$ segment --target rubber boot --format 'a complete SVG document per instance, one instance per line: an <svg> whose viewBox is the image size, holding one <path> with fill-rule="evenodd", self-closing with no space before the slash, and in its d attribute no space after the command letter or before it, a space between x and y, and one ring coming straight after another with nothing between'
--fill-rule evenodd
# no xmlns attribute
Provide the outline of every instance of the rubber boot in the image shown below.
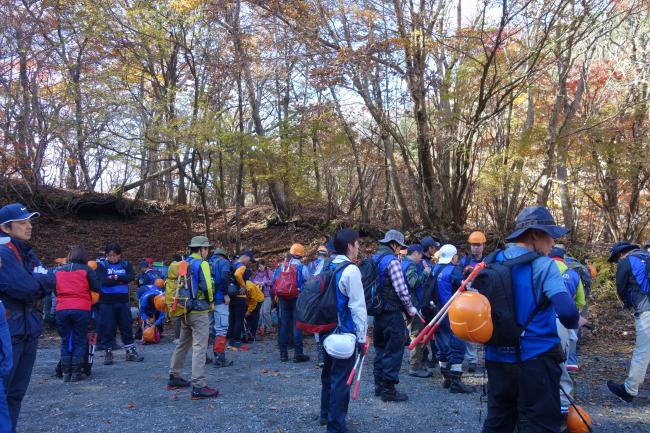
<svg viewBox="0 0 650 433"><path fill-rule="evenodd" d="M71 369L72 375L71 382L76 382L84 379L83 368L83 358L72 357L72 362Z"/></svg>
<svg viewBox="0 0 650 433"><path fill-rule="evenodd" d="M72 373L72 357L70 356L62 356L61 359L61 367L62 369L64 382L69 382L71 381Z"/></svg>
<svg viewBox="0 0 650 433"><path fill-rule="evenodd" d="M382 401L389 402L403 402L408 400L408 396L406 394L398 392L393 383L386 383L383 388L381 393L381 397Z"/></svg>
<svg viewBox="0 0 650 433"><path fill-rule="evenodd" d="M374 381L375 387L374 395L377 397L381 396L383 390L384 384L381 380L375 377Z"/></svg>
<svg viewBox="0 0 650 433"><path fill-rule="evenodd" d="M450 367L445 367L441 366L440 369L441 373L443 377L443 388L445 389L449 389L451 385Z"/></svg>
<svg viewBox="0 0 650 433"><path fill-rule="evenodd" d="M450 387L450 393L468 394L476 392L476 389L472 386L463 384L461 378L462 380L462 372L456 371L450 371L451 384Z"/></svg>

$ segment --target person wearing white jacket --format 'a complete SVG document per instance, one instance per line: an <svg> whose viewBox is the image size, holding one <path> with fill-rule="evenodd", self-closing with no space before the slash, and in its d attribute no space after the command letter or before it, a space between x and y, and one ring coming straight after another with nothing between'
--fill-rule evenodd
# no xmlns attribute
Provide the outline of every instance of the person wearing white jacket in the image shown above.
<svg viewBox="0 0 650 433"><path fill-rule="evenodd" d="M333 269L341 268L334 275L336 287L338 322L338 332L356 334L357 352L363 354L366 340L367 326L367 313L360 269L352 263L357 257L359 249L358 235L353 229L342 229L336 233L333 241L336 254L328 265ZM355 356L354 352L348 359L335 359L326 352L321 377L322 386L321 395L320 425L327 425L327 433L337 433L353 431L345 426L350 396L350 387L345 383L353 367ZM331 332L320 334L324 342Z"/></svg>

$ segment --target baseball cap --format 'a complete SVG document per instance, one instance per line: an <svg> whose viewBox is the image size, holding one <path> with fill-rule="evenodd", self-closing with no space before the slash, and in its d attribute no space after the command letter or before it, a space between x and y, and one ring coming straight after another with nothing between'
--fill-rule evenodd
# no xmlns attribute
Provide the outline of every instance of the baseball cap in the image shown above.
<svg viewBox="0 0 650 433"><path fill-rule="evenodd" d="M15 203L4 206L0 210L0 225L5 224L11 222L27 220L41 215L37 212L29 212L26 206L20 203Z"/></svg>
<svg viewBox="0 0 650 433"><path fill-rule="evenodd" d="M454 245L448 244L444 244L440 249L440 256L438 263L442 264L446 264L451 263L452 259L457 253L457 249Z"/></svg>

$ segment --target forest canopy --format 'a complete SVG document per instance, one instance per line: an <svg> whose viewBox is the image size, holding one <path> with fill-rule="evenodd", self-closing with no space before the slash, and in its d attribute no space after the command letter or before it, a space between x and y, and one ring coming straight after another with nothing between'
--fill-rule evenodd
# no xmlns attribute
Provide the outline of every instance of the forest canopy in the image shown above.
<svg viewBox="0 0 650 433"><path fill-rule="evenodd" d="M191 0L151 1L125 0L7 0L0 7L0 181L21 181L36 190L42 185L195 206L204 213L209 233L208 211L270 202L279 221L289 221L303 202L322 202L328 219L342 214L363 223L396 220L402 227L421 226L444 232L480 227L503 236L522 207L536 203L550 207L558 220L572 229L572 239L584 242L640 239L650 223L650 156L648 89L650 74L650 3L646 0L387 1L309 0L234 1Z"/></svg>

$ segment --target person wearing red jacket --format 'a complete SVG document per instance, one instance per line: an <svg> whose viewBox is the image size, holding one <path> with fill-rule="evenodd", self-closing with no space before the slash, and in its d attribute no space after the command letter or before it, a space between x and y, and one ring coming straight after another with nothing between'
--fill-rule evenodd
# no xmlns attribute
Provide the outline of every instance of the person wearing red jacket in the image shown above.
<svg viewBox="0 0 650 433"><path fill-rule="evenodd" d="M61 364L65 382L74 382L83 379L83 368L87 330L91 315L91 291L99 292L99 284L96 274L87 264L88 258L84 248L77 246L72 248L68 256L67 264L63 265L56 273L56 294L57 298L56 311L56 327L61 339Z"/></svg>

